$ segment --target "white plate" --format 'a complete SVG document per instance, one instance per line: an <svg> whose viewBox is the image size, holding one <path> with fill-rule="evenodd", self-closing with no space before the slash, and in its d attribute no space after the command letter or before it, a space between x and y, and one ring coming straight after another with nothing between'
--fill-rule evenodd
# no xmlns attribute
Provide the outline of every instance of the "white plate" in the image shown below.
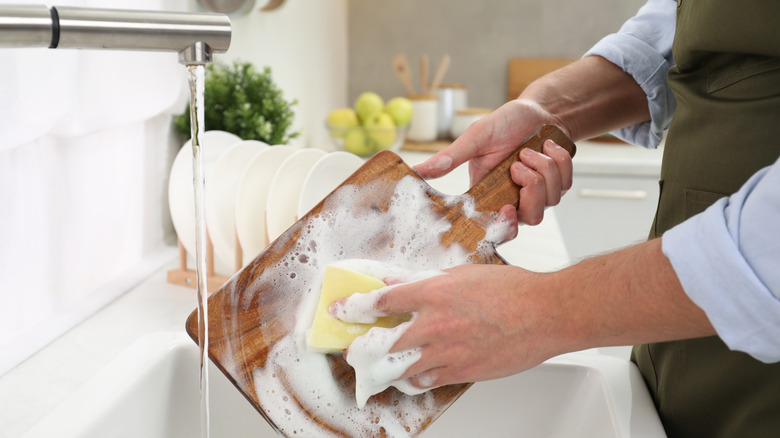
<svg viewBox="0 0 780 438"><path fill-rule="evenodd" d="M309 172L305 180L301 191L298 208L298 218L302 217L307 213L363 164L365 160L354 154L343 151L337 151L330 153L318 160Z"/></svg>
<svg viewBox="0 0 780 438"><path fill-rule="evenodd" d="M216 163L211 178L207 180L206 201L206 214L209 234L212 240L215 256L228 266L238 267L236 261L236 245L235 210L236 194L240 179L251 160L258 154L269 147L266 143L254 140L247 140L233 145L221 154ZM242 264L242 259L237 261Z"/></svg>
<svg viewBox="0 0 780 438"><path fill-rule="evenodd" d="M299 197L305 179L309 171L319 159L326 155L326 152L320 149L304 149L296 152L285 160L278 169L272 181L268 195L266 220L269 242L273 242L277 238L296 222Z"/></svg>
<svg viewBox="0 0 780 438"><path fill-rule="evenodd" d="M195 214L192 163L192 148L191 140L185 143L177 155L172 166L169 179L169 204L173 225L184 247L189 254L194 257L195 253ZM206 180L210 180L216 162L221 154L231 146L241 141L239 137L227 132L214 130L206 132L202 140L202 147ZM232 267L219 264L215 259L215 270L222 274L229 274L233 272Z"/></svg>
<svg viewBox="0 0 780 438"><path fill-rule="evenodd" d="M240 179L235 200L236 231L243 254L243 266L249 262L267 246L266 227L266 207L269 189L276 171L284 161L296 151L290 146L273 146L257 154L249 163Z"/></svg>

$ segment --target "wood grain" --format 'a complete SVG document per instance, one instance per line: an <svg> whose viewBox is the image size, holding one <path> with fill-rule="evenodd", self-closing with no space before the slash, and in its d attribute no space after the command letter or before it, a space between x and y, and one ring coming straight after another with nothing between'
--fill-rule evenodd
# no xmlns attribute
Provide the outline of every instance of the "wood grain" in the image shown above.
<svg viewBox="0 0 780 438"><path fill-rule="evenodd" d="M310 216L323 213L326 204L324 199L209 298L209 357L257 410L274 426L255 394L254 369L268 365L269 351L293 330L289 315L294 315L303 294L276 286L274 267L293 252ZM497 212L503 205L516 203L518 199L518 187L510 180L509 168L518 158L518 151L526 146L540 151L545 139L551 138L574 155L576 146L556 127L545 125L468 192L476 199L477 210L481 212ZM341 184L375 187L366 202L349 208L387 210L393 194L394 183L408 176L423 180L393 152L385 151L376 155ZM485 235L484 226L462 211L462 206L445 202L444 196L432 189L426 192L435 206L430 213L450 220L452 228L441 237L441 245L459 244L469 251L473 251ZM413 436L421 432L467 390L470 384L457 384L431 390L435 401L435 413L419 422L411 432ZM355 385L354 371L340 355L330 355L328 359L334 377L340 386L353 394ZM365 258L381 259L382 252L392 235L376 235L376 247L366 248ZM371 398L389 409L399 394L393 387ZM198 324L197 308L186 321L187 332L197 342ZM471 259L472 263L505 264L502 258L494 251L487 256ZM351 436L350 431L340 431L328 423L328 418L311 418L340 436ZM377 429L371 436L384 436L383 430ZM276 379L285 380L286 376L277 374Z"/></svg>

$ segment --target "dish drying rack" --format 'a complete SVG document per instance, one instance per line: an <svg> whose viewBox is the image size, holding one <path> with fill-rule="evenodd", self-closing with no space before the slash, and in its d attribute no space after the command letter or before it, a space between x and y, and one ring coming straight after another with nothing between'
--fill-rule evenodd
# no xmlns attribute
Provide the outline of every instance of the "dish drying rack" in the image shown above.
<svg viewBox="0 0 780 438"><path fill-rule="evenodd" d="M197 288L197 275L195 270L188 267L188 257L186 249L182 243L181 239L177 239L178 245L178 259L179 263L178 267L167 272L167 283L188 287L193 289ZM207 228L206 237L206 265L207 291L211 293L216 291L221 288L231 277L216 273L214 265L214 249L212 241ZM236 237L236 248L233 273L238 272L243 266L243 252L237 236Z"/></svg>

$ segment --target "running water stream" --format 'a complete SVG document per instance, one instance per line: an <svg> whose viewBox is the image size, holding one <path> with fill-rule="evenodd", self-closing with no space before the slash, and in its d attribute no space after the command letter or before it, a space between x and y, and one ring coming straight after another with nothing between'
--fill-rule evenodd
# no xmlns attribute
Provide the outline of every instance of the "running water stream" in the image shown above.
<svg viewBox="0 0 780 438"><path fill-rule="evenodd" d="M204 125L205 113L204 107L205 75L205 65L188 65L188 72L190 95L190 112L193 160L193 180L196 228L195 248L198 308L198 332L200 359L200 387L201 401L200 406L201 428L201 438L208 438L210 427L208 371L208 303L207 272L205 248L207 237L205 209L205 176L202 139L205 131Z"/></svg>

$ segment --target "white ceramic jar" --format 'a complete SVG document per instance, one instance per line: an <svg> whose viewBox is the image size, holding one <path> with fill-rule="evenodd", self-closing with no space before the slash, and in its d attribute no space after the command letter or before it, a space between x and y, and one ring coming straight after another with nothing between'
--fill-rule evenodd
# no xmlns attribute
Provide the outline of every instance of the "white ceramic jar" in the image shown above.
<svg viewBox="0 0 780 438"><path fill-rule="evenodd" d="M412 119L407 134L407 139L416 142L427 142L435 140L437 135L437 101L435 96L431 95L423 96L410 96L409 98L412 103L413 109Z"/></svg>
<svg viewBox="0 0 780 438"><path fill-rule="evenodd" d="M450 132L453 139L457 138L473 123L491 112L491 109L483 108L465 108L455 111Z"/></svg>
<svg viewBox="0 0 780 438"><path fill-rule="evenodd" d="M467 107L467 91L465 85L461 84L441 84L436 91L438 107L437 110L437 138L442 139L451 139L451 130L453 118L456 111Z"/></svg>

